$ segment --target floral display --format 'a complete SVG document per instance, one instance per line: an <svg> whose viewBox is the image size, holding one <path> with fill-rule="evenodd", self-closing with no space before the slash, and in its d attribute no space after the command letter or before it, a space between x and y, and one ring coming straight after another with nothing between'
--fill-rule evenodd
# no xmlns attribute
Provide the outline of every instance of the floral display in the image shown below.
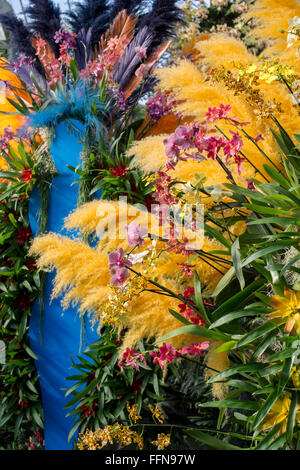
<svg viewBox="0 0 300 470"><path fill-rule="evenodd" d="M296 0L217 1L205 2L154 0L148 9L139 1L100 2L85 0L69 15L67 28L58 9L50 0L32 0L28 8L29 26L17 18L1 17L19 52L13 61L3 60L0 74L7 89L0 139L0 243L2 260L0 290L0 329L8 360L0 364L1 402L0 413L0 448L145 451L202 450L299 450L300 436L300 337L300 291L299 214L300 200L299 65L300 3ZM51 335L63 333L48 361L38 357L33 338L36 298L40 306L40 329L50 317L50 302L54 302L56 329ZM80 321L80 350L71 356L72 366L62 372L67 384L60 388L56 412L48 410L43 373L50 391L62 369L54 354L67 355L75 315ZM76 135L81 160L59 166L58 129L63 129L65 139ZM52 224L53 191L66 193L69 200L76 192L76 205L69 205L58 226ZM38 191L39 209L35 229L30 211ZM51 443L49 417L57 421L58 438ZM72 185L67 184L66 171L72 175ZM44 10L52 20L44 24Z"/></svg>

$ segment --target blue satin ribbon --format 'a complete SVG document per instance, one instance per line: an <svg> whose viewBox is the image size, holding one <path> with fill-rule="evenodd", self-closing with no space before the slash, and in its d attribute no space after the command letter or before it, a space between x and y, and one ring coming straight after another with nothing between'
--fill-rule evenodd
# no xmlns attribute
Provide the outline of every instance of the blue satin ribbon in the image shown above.
<svg viewBox="0 0 300 470"><path fill-rule="evenodd" d="M32 349L39 359L36 363L39 377L44 414L45 432L45 449L50 450L67 450L72 449L73 443L68 441L68 435L74 424L73 417L66 417L67 412L64 408L71 396L66 397L63 389L70 388L74 383L65 378L75 373L70 369L72 365L71 356L76 363L77 356L80 352L82 321L78 316L76 309L72 308L63 311L60 298L53 300L50 304L50 299L53 286L54 273L49 273L45 285L45 302L44 317L41 322L39 299L34 304L29 328L30 344ZM64 219L76 208L78 199L78 176L66 166L69 165L76 167L80 162L80 154L82 147L79 134L84 132L84 126L79 121L71 121L75 128L71 134L68 122L62 122L56 129L50 149L59 176L55 177L50 192L50 198L47 231L69 236L71 233L63 228ZM34 237L38 231L37 216L40 205L39 193L35 188L31 196L29 206L29 219ZM87 322L81 350L99 338L96 332L91 329L89 322ZM72 440L77 438L76 432Z"/></svg>

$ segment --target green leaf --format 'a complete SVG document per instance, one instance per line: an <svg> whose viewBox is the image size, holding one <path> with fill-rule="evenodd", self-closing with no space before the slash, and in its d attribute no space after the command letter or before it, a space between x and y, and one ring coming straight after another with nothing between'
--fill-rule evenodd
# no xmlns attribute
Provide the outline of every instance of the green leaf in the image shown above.
<svg viewBox="0 0 300 470"><path fill-rule="evenodd" d="M244 204L244 206L254 211L254 212L258 212L259 214L270 215L275 215L292 216L291 211L288 211L274 208L274 207L265 206L257 204Z"/></svg>
<svg viewBox="0 0 300 470"><path fill-rule="evenodd" d="M204 226L205 230L212 238L217 240L222 244L229 249L231 248L231 243L216 229L206 224Z"/></svg>
<svg viewBox="0 0 300 470"><path fill-rule="evenodd" d="M278 325L270 321L267 322L259 326L242 337L238 342L236 346L237 347L241 347L246 345L265 335L271 331L278 328Z"/></svg>
<svg viewBox="0 0 300 470"><path fill-rule="evenodd" d="M157 374L154 374L153 377L153 385L155 393L159 396L160 394L159 386L159 382L158 379Z"/></svg>
<svg viewBox="0 0 300 470"><path fill-rule="evenodd" d="M244 289L233 296L226 301L214 311L213 317L218 319L225 314L229 313L236 309L240 305L247 299L252 296L255 295L255 291L264 284L264 280L260 279L257 279L249 285Z"/></svg>
<svg viewBox="0 0 300 470"><path fill-rule="evenodd" d="M13 226L17 228L17 223L15 218L13 214L11 213L8 215L9 219L13 225Z"/></svg>
<svg viewBox="0 0 300 470"><path fill-rule="evenodd" d="M23 337L26 330L27 324L28 313L26 312L24 312L21 319L20 323L18 327L18 337L19 341L21 341Z"/></svg>
<svg viewBox="0 0 300 470"><path fill-rule="evenodd" d="M234 349L236 345L237 341L236 340L232 340L224 343L220 346L214 350L214 353L218 353L223 352Z"/></svg>
<svg viewBox="0 0 300 470"><path fill-rule="evenodd" d="M279 394L278 390L274 390L265 401L263 405L260 409L255 417L253 424L253 428L254 430L258 428L276 401L280 393Z"/></svg>
<svg viewBox="0 0 300 470"><path fill-rule="evenodd" d="M173 316L181 322L187 325L188 325L192 324L184 317L175 311L171 309L169 309L169 311L171 314Z"/></svg>
<svg viewBox="0 0 300 470"><path fill-rule="evenodd" d="M243 261L242 266L243 267L247 266L249 264L253 261L266 255L283 249L283 245L281 244L276 244L271 246L260 249L256 251L249 256ZM290 243L286 242L284 243L289 246L295 243L291 239Z"/></svg>
<svg viewBox="0 0 300 470"><path fill-rule="evenodd" d="M234 320L239 318L243 318L249 316L257 316L265 314L265 312L263 312L255 310L240 310L235 312L227 314L221 317L209 326L209 330L223 325L229 323Z"/></svg>
<svg viewBox="0 0 300 470"><path fill-rule="evenodd" d="M78 77L78 70L76 61L73 59L71 59L70 62L70 68L73 75L74 80L76 81Z"/></svg>
<svg viewBox="0 0 300 470"><path fill-rule="evenodd" d="M289 262L285 264L280 273L280 277L281 276L294 264L300 259L300 254L292 258Z"/></svg>
<svg viewBox="0 0 300 470"><path fill-rule="evenodd" d="M272 179L273 180L280 184L282 187L288 190L289 190L290 186L290 184L288 180L280 173L268 164L264 164L263 167L268 174Z"/></svg>
<svg viewBox="0 0 300 470"><path fill-rule="evenodd" d="M26 383L27 386L33 393L38 394L38 392L34 385L33 384L30 380L27 380Z"/></svg>
<svg viewBox="0 0 300 470"><path fill-rule="evenodd" d="M240 284L241 290L243 290L245 286L245 280L243 274L241 263L240 248L239 242L239 238L236 238L236 239L232 245L231 249L231 253L234 269L235 267L235 272Z"/></svg>
<svg viewBox="0 0 300 470"><path fill-rule="evenodd" d="M269 363L279 361L283 359L289 358L296 354L298 352L300 352L297 349L293 348L287 348L268 357L264 362L268 362Z"/></svg>
<svg viewBox="0 0 300 470"><path fill-rule="evenodd" d="M256 349L253 354L251 358L251 361L256 361L265 351L272 342L277 335L277 330L275 333L274 331L267 335L266 337L263 341Z"/></svg>
<svg viewBox="0 0 300 470"><path fill-rule="evenodd" d="M287 426L286 433L286 440L289 444L292 440L294 432L295 421L298 403L298 395L297 391L293 391L292 396L291 403L289 411Z"/></svg>
<svg viewBox="0 0 300 470"><path fill-rule="evenodd" d="M18 103L11 99L7 97L7 101L9 101L12 106L16 109L23 115L27 113L27 108L22 106Z"/></svg>
<svg viewBox="0 0 300 470"><path fill-rule="evenodd" d="M212 295L212 297L214 297L218 296L221 291L228 285L235 274L235 270L234 266L232 266L221 279L217 285Z"/></svg>
<svg viewBox="0 0 300 470"><path fill-rule="evenodd" d="M195 325L186 325L188 326L181 327L174 330L169 333L156 341L156 343L159 343L176 336L183 334L188 334L201 336L207 338L223 341L221 340L228 340L230 336L224 334L206 329L206 328Z"/></svg>
<svg viewBox="0 0 300 470"><path fill-rule="evenodd" d="M16 440L18 436L20 427L22 423L24 417L21 413L17 418L15 423L14 436L14 440Z"/></svg>
<svg viewBox="0 0 300 470"><path fill-rule="evenodd" d="M281 224L285 225L290 224L294 224L298 221L297 220L296 218L286 217L269 217L265 218L261 218L252 220L248 222L247 223L248 226L254 225L271 224L277 224L277 225Z"/></svg>
<svg viewBox="0 0 300 470"><path fill-rule="evenodd" d="M185 430L186 433L193 438L204 443L213 448L217 450L244 450L241 448L233 445L202 432L203 431L193 430Z"/></svg>
<svg viewBox="0 0 300 470"><path fill-rule="evenodd" d="M283 450L283 449L285 446L286 440L285 433L280 436L269 446L267 450Z"/></svg>
<svg viewBox="0 0 300 470"><path fill-rule="evenodd" d="M248 381L244 380L232 379L227 381L226 380L226 385L230 387L238 388L238 389L249 392L250 393L254 393L256 390L257 392L257 385L255 385L251 383L247 380Z"/></svg>
<svg viewBox="0 0 300 470"><path fill-rule="evenodd" d="M24 349L30 357L31 357L36 360L38 360L38 358L34 353L27 345L23 345Z"/></svg>
<svg viewBox="0 0 300 470"><path fill-rule="evenodd" d="M252 410L256 411L260 408L260 404L258 402L252 401L230 400L220 400L216 401L212 401L204 403L199 405L201 407L225 408L241 409Z"/></svg>
<svg viewBox="0 0 300 470"><path fill-rule="evenodd" d="M208 383L211 383L218 382L239 372L242 373L252 372L256 372L260 373L260 371L266 367L262 364L260 363L256 363L254 364L238 365L226 370L219 373L212 377L208 380Z"/></svg>
<svg viewBox="0 0 300 470"><path fill-rule="evenodd" d="M34 408L32 408L32 416L34 420L39 427L43 429L44 427L44 425L40 415L36 409Z"/></svg>
<svg viewBox="0 0 300 470"><path fill-rule="evenodd" d="M208 320L205 307L203 303L202 296L201 287L201 283L197 272L195 269L194 274L194 284L195 298L195 302L197 306L206 320Z"/></svg>
<svg viewBox="0 0 300 470"><path fill-rule="evenodd" d="M79 387L80 387L81 383L77 383L75 384L66 391L65 396L66 398L69 395L75 390Z"/></svg>
<svg viewBox="0 0 300 470"><path fill-rule="evenodd" d="M280 376L279 380L279 384L278 386L280 390L281 391L282 391L289 379L292 369L296 353L296 352L295 352L292 357L287 358L284 362ZM298 353L299 349L298 351L296 350Z"/></svg>

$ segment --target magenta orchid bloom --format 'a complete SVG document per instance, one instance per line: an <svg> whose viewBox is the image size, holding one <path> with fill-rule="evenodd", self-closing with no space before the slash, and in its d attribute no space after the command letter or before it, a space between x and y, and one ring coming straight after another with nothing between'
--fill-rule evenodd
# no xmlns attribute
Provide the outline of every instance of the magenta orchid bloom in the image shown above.
<svg viewBox="0 0 300 470"><path fill-rule="evenodd" d="M124 283L128 278L130 276L129 271L125 268L118 268L120 269L115 269L111 270L112 277L111 278L111 283L117 287L118 287L124 284Z"/></svg>
<svg viewBox="0 0 300 470"><path fill-rule="evenodd" d="M134 367L138 372L140 369L139 364L136 362L139 361L142 363L146 366L147 364L146 360L142 353L137 353L135 349L130 349L128 346L127 348L123 355L121 360L119 360L118 364L121 370L122 373L123 371L123 367Z"/></svg>
<svg viewBox="0 0 300 470"><path fill-rule="evenodd" d="M187 354L192 355L197 355L201 356L202 355L202 351L207 350L209 347L209 342L207 341L200 343L192 343L192 344L185 347L180 350L180 353L183 355Z"/></svg>
<svg viewBox="0 0 300 470"><path fill-rule="evenodd" d="M137 223L133 221L129 225L124 227L127 233L127 240L129 245L132 246L140 245L144 246L145 244L144 238L148 235L148 231L146 227L140 227Z"/></svg>
<svg viewBox="0 0 300 470"><path fill-rule="evenodd" d="M112 275L111 279L111 283L117 287L121 286L125 282L129 276L129 271L125 268L132 266L131 261L125 257L124 249L120 248L118 250L109 254L109 267Z"/></svg>

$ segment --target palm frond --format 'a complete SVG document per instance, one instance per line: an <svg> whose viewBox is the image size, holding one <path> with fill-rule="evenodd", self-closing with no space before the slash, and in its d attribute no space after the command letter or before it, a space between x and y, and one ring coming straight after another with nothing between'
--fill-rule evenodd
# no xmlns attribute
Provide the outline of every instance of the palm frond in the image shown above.
<svg viewBox="0 0 300 470"><path fill-rule="evenodd" d="M167 49L171 41L172 40L168 40L161 45L151 53L149 57L145 60L144 64L150 72L153 69L160 58ZM132 93L144 79L143 75L141 76L133 75L131 79L124 88L123 91L125 95L127 99Z"/></svg>
<svg viewBox="0 0 300 470"><path fill-rule="evenodd" d="M123 10L118 13L113 22L109 28L101 38L99 44L99 52L101 53L104 49L107 44L108 40L113 37L117 37L126 36L130 41L133 39L135 31L135 26L137 19L134 15L130 15L125 11L127 10Z"/></svg>
<svg viewBox="0 0 300 470"><path fill-rule="evenodd" d="M139 57L136 51L137 47L140 47L147 50L150 45L153 38L147 26L139 31L135 37L127 47L123 56L119 64L116 72L114 77L114 81L119 84L119 89L123 90L128 83L139 66L141 62Z"/></svg>

